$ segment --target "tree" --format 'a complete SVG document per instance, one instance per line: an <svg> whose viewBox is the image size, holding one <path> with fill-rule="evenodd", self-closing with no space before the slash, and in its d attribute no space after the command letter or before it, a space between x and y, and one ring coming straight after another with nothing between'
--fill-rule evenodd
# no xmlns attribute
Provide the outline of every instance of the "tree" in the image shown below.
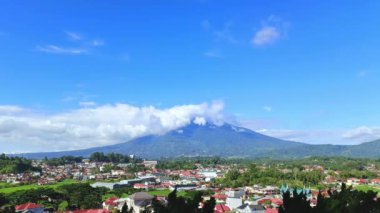
<svg viewBox="0 0 380 213"><path fill-rule="evenodd" d="M102 199L102 195L104 195L108 190L108 189L100 187L95 188L91 187L88 183L81 183L79 184L62 185L56 189L62 193L64 198L68 201L70 207L74 207L80 209L85 209L100 208L100 204Z"/></svg>
<svg viewBox="0 0 380 213"><path fill-rule="evenodd" d="M128 213L128 206L125 202L121 209L121 213Z"/></svg>
<svg viewBox="0 0 380 213"><path fill-rule="evenodd" d="M293 190L292 197L290 191L285 192L283 195L283 205L279 207L279 212L282 213L300 213L298 212L306 213L310 213L311 211L310 203L307 199L306 195L302 192L298 194L296 189Z"/></svg>
<svg viewBox="0 0 380 213"><path fill-rule="evenodd" d="M8 203L9 201L4 194L0 193L0 207Z"/></svg>
<svg viewBox="0 0 380 213"><path fill-rule="evenodd" d="M203 208L202 209L202 213L214 213L215 205L216 205L216 201L214 197L211 197L210 200L206 201Z"/></svg>

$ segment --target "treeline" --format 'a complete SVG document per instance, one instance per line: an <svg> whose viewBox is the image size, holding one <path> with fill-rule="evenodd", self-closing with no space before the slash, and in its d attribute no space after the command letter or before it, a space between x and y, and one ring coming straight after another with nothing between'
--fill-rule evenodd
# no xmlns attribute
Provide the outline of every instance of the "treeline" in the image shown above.
<svg viewBox="0 0 380 213"><path fill-rule="evenodd" d="M105 154L102 152L95 152L90 155L89 160L92 162L98 162L119 163L134 163L141 162L142 160L138 158L131 158L130 156L121 154L119 153L109 153ZM44 160L43 160L47 165L54 166L63 165L68 164L79 163L83 161L84 157L78 156L63 156L61 157L48 159L46 156Z"/></svg>
<svg viewBox="0 0 380 213"><path fill-rule="evenodd" d="M277 161L268 161L267 164L270 165L276 165L280 168L285 168L289 169L298 168L302 171L304 166L312 166L317 165L322 166L326 169L332 171L339 171L339 175L332 173L329 174L335 178L342 179L353 177L358 178L372 178L377 177L377 174L367 169L371 167L376 170L380 169L380 159L363 159L359 158L339 157L309 157L311 158L299 159L295 160Z"/></svg>
<svg viewBox="0 0 380 213"><path fill-rule="evenodd" d="M84 157L68 156L63 156L58 158L54 158L48 159L46 156L44 159L44 163L45 163L50 166L56 166L68 164L78 163L82 162L83 158Z"/></svg>
<svg viewBox="0 0 380 213"><path fill-rule="evenodd" d="M310 205L310 202L305 195L301 193L297 195L297 191L289 192L284 193L283 198L283 205L279 209L280 213L328 213L371 213L380 212L380 199L377 198L377 193L371 191L365 192L354 190L351 187L347 188L343 183L340 191L334 190L336 191L328 190L328 197L322 196L321 191L318 195L317 202L316 206L312 208Z"/></svg>
<svg viewBox="0 0 380 213"><path fill-rule="evenodd" d="M129 195L142 190L135 189L131 187L127 187L111 190L101 187L93 188L87 183L77 183L73 184L62 185L55 188L46 188L48 187L26 190L22 190L7 194L0 194L0 212L15 212L13 208L17 205L29 202L38 203L44 206L45 209L48 209L53 212L58 212L82 209L93 209L102 208L102 204L103 200L110 196L114 196L121 197L127 194ZM205 195L209 196L214 193L211 191L190 191L184 196L177 196L177 191L175 190L168 195L168 201L167 205L163 205L160 201L155 198L152 204L152 208L147 210L146 212L152 212L153 209L155 213L175 213L179 212L186 213L212 213L216 202L214 199L205 202L205 206L199 211L198 206L202 200L202 196ZM125 206L123 212L128 212L128 206Z"/></svg>
<svg viewBox="0 0 380 213"><path fill-rule="evenodd" d="M161 159L156 167L156 168L163 169L170 169L175 170L182 169L186 170L191 169L195 169L197 168L196 164L198 164L204 167L214 167L217 165L227 165L236 164L243 165L248 164L253 162L253 160L251 159L228 158L214 157L183 157L181 158L175 158Z"/></svg>
<svg viewBox="0 0 380 213"><path fill-rule="evenodd" d="M121 154L119 153L109 153L105 154L102 152L95 152L90 155L90 158L89 158L91 162L101 162L120 163L134 163L141 162L142 160L138 158L131 158L130 156Z"/></svg>
<svg viewBox="0 0 380 213"><path fill-rule="evenodd" d="M6 154L1 154L0 157L0 174L15 173L31 172L36 171L41 171L41 169L32 165L32 161L21 157L11 157L4 155Z"/></svg>
<svg viewBox="0 0 380 213"><path fill-rule="evenodd" d="M247 171L242 172L238 169L233 169L226 173L225 177L221 179L216 179L214 183L215 184L222 187L240 187L244 186L257 184L264 185L277 185L286 184L294 187L313 186L317 186L324 179L325 175L319 171L301 171L297 168L295 168L289 172L285 173L274 167L264 168L260 167L255 164L251 164L246 170Z"/></svg>
<svg viewBox="0 0 380 213"><path fill-rule="evenodd" d="M210 200L203 202L202 196L204 195L204 192L198 191L194 192L191 197L187 197L177 196L177 191L175 188L168 196L168 201L166 205L156 199L153 199L152 205L151 209L146 210L147 213L180 213L178 212L185 213L214 213L214 209L216 204L215 198L211 197ZM204 203L202 208L199 208L200 201Z"/></svg>
<svg viewBox="0 0 380 213"><path fill-rule="evenodd" d="M92 188L89 184L85 183L79 183L75 184L62 185L56 188L41 188L17 191L6 195L0 193L0 212L14 212L14 206L25 203L30 202L42 204L45 208L50 209L54 211L59 211L80 209L84 209L101 208L102 196L107 193L108 189L104 188Z"/></svg>

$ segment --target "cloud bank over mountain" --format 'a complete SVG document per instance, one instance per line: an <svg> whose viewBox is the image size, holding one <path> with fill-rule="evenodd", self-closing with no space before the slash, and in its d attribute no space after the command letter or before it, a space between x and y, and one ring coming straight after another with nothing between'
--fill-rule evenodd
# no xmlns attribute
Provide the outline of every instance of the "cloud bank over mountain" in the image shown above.
<svg viewBox="0 0 380 213"><path fill-rule="evenodd" d="M44 149L55 150L81 149L90 147L108 145L123 142L134 138L152 134L160 135L172 130L180 128L194 122L202 126L206 121L221 125L224 121L223 108L223 102L214 102L210 104L206 103L195 105L182 105L164 109L159 109L153 106L139 107L121 103L112 105L106 105L94 107L86 107L62 113L50 114L45 114L26 109L16 106L0 106L0 147L10 146L13 149L21 151L32 151L36 150L43 151Z"/></svg>
<svg viewBox="0 0 380 213"><path fill-rule="evenodd" d="M279 129L267 122L253 119L245 120L225 113L223 102L216 101L211 103L179 105L167 108L159 108L152 106L146 106L140 107L122 103L114 104L98 105L92 102L83 104L77 109L56 113L47 113L32 109L9 105L0 105L0 152L13 153L17 152L52 151L71 150L110 145L125 142L132 139L148 135L162 135L172 130L179 129L192 123L202 126L208 122L218 125L229 123L247 128L266 135L283 139L314 144L356 144L380 138L379 128L373 127L364 127L342 130L317 130Z"/></svg>

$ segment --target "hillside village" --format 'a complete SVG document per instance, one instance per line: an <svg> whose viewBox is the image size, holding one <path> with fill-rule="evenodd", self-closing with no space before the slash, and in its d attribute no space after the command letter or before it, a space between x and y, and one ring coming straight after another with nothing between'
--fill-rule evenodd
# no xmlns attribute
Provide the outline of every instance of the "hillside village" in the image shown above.
<svg viewBox="0 0 380 213"><path fill-rule="evenodd" d="M278 208L283 204L283 193L289 191L293 193L302 193L306 195L312 207L316 205L319 192L324 196L329 196L327 191L330 187L337 190L342 182L349 186L358 187L363 186L375 189L380 186L380 179L375 177L371 178L361 178L353 177L341 178L337 175L333 176L331 170L317 164L311 165L303 165L302 172L317 172L324 175L319 184L326 188L318 188L314 185L304 185L295 191L285 182L270 185L258 184L230 186L224 182L234 171L244 175L249 170L244 167L236 168L236 164L217 164L210 166L206 166L200 163L193 163L193 169L160 169L161 162L148 160L137 160L129 163L95 162L88 159L82 159L78 162L60 165L50 165L42 160L32 160L33 166L41 168L41 172L27 172L14 174L10 173L0 175L0 181L6 185L2 189L10 189L30 185L38 187L47 187L66 182L75 183L79 182L88 183L94 188L103 187L110 191L121 189L130 189L132 193L119 196L110 195L99 201L98 209L80 209L67 211L76 213L83 212L122 212L125 205L137 213L144 212L149 209L154 199L164 204L168 202L168 194L174 190L180 193L185 193L197 191L208 192L203 194L200 208L211 198L215 199L214 213L231 212L240 212L244 213L257 212L278 212ZM16 203L15 212L52 212L57 210L44 208L43 204L33 203ZM369 165L363 169L377 172L376 165ZM270 165L261 164L259 169L270 170ZM285 174L294 171L282 168L281 172ZM332 171L336 174L341 171Z"/></svg>

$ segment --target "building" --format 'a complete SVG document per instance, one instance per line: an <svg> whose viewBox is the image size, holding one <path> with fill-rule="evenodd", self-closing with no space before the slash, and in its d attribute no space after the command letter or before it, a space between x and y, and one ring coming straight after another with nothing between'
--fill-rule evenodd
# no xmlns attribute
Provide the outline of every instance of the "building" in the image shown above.
<svg viewBox="0 0 380 213"><path fill-rule="evenodd" d="M150 206L154 197L151 195L145 192L137 192L128 197L127 204L130 207L128 208L133 208L134 213L141 213L147 208Z"/></svg>
<svg viewBox="0 0 380 213"><path fill-rule="evenodd" d="M246 203L242 205L237 208L237 212L242 213L265 213L265 208L263 206L259 205L250 205Z"/></svg>
<svg viewBox="0 0 380 213"><path fill-rule="evenodd" d="M175 189L177 189L177 191L182 191L193 190L197 189L197 185L195 184L179 184L175 185L171 185L169 188L172 192Z"/></svg>
<svg viewBox="0 0 380 213"><path fill-rule="evenodd" d="M43 206L38 204L32 203L26 203L24 204L23 204L15 206L15 212L30 213L43 213L44 211L44 210Z"/></svg>

